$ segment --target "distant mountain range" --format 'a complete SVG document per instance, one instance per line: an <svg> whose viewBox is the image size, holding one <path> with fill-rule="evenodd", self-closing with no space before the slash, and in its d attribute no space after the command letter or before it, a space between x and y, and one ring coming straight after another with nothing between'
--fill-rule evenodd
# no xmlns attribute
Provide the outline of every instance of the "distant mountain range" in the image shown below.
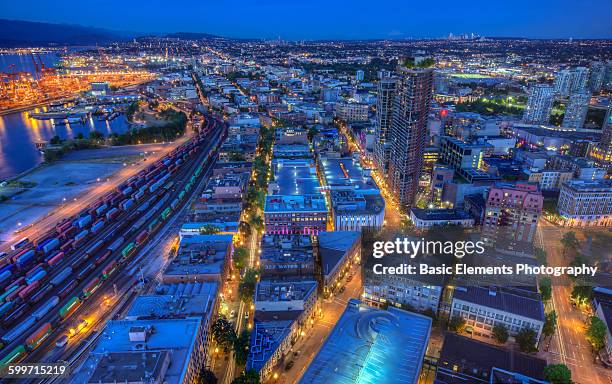
<svg viewBox="0 0 612 384"><path fill-rule="evenodd" d="M0 47L18 47L64 45L84 45L107 44L113 42L126 40L146 35L147 34L130 31L118 31L92 27L70 24L59 24L16 20L0 19ZM217 36L201 33L178 32L166 35L161 34L157 36L164 36L173 38L198 40L202 39L217 38Z"/></svg>

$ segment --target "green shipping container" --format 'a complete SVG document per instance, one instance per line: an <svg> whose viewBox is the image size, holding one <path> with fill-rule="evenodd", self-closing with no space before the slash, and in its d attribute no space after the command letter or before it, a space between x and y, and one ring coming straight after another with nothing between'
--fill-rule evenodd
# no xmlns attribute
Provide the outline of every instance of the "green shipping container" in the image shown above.
<svg viewBox="0 0 612 384"><path fill-rule="evenodd" d="M2 366L13 363L19 362L24 357L26 353L26 348L22 345L20 345L17 347L1 360L0 361L0 366Z"/></svg>
<svg viewBox="0 0 612 384"><path fill-rule="evenodd" d="M129 244L122 250L122 256L125 257L129 256L135 249L135 245L133 242Z"/></svg>
<svg viewBox="0 0 612 384"><path fill-rule="evenodd" d="M170 207L167 208L162 212L161 217L163 220L166 220L169 215L170 215L171 211L172 211Z"/></svg>
<svg viewBox="0 0 612 384"><path fill-rule="evenodd" d="M17 285L15 285L5 292L0 296L0 302L4 301L6 297L10 295L13 292L19 288L19 286Z"/></svg>
<svg viewBox="0 0 612 384"><path fill-rule="evenodd" d="M65 305L61 308L60 307L59 313L60 317L64 318L69 316L74 310L80 306L80 300L79 298L75 296Z"/></svg>

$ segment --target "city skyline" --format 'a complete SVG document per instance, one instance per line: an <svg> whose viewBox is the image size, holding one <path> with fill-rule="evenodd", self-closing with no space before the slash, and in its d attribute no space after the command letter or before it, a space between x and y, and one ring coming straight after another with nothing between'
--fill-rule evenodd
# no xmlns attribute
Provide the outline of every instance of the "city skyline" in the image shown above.
<svg viewBox="0 0 612 384"><path fill-rule="evenodd" d="M545 39L606 39L612 37L612 23L607 16L607 2L599 0L577 4L568 0L560 2L548 1L535 4L524 0L501 12L494 2L479 1L466 4L444 1L437 5L438 11L432 12L427 4L406 4L401 2L391 1L374 6L366 1L326 3L319 0L305 4L299 3L288 4L274 0L255 5L240 1L230 6L221 2L215 3L203 3L192 1L182 1L177 11L177 17L169 17L165 9L140 2L123 3L115 0L107 2L95 2L96 12L91 12L92 4L63 0L50 3L40 3L33 6L31 2L0 5L0 11L5 19L87 26L137 34L162 34L176 32L206 33L231 38L251 38L301 40L440 38L451 34L460 35L473 33L482 36ZM295 23L296 17L308 16L303 26ZM115 11L119 6L123 11L120 18ZM513 17L514 23L506 22Z"/></svg>
<svg viewBox="0 0 612 384"><path fill-rule="evenodd" d="M214 384L458 384L525 383L534 384L612 384L612 48L612 39L579 39L579 35L611 35L604 2L485 3L320 2L285 4L275 0L202 3L184 0L175 2L57 1L51 4L28 1L24 4L1 5L0 60L0 379L24 383L117 383ZM488 38L516 32L526 36L569 35L559 39ZM72 23L56 24L9 20L4 17Z"/></svg>

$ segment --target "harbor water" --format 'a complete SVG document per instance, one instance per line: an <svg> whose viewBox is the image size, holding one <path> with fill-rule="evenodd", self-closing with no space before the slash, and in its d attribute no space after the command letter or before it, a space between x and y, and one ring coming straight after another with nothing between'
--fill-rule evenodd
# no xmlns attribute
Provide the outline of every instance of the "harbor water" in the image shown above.
<svg viewBox="0 0 612 384"><path fill-rule="evenodd" d="M124 133L130 128L123 113L112 120L100 120L95 116L88 117L83 122L73 123L67 123L63 125L55 124L50 120L38 120L30 117L29 112L41 112L43 108L38 108L28 112L18 112L0 116L0 181L12 177L38 165L43 161L42 155L36 147L36 143L47 142L56 135L63 139L75 138L80 132L85 138L94 130L99 132L106 136L112 133Z"/></svg>

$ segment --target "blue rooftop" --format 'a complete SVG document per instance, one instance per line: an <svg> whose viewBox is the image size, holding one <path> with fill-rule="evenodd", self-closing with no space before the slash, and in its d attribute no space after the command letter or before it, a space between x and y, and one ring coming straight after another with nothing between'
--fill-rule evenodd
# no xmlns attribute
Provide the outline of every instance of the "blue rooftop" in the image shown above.
<svg viewBox="0 0 612 384"><path fill-rule="evenodd" d="M296 195L315 194L320 192L321 187L316 174L316 169L314 165L310 160L306 161L302 160L290 161L292 160L286 160L282 161L274 161L274 181L279 185L279 190L277 194L282 195Z"/></svg>
<svg viewBox="0 0 612 384"><path fill-rule="evenodd" d="M321 161L322 169L328 188L332 190L337 189L350 189L367 194L380 194L379 189L369 173L369 170L364 170L359 163L359 161L349 157L343 158L323 158Z"/></svg>
<svg viewBox="0 0 612 384"><path fill-rule="evenodd" d="M190 317L181 319L147 320L114 320L108 322L97 344L79 371L73 375L72 383L84 383L92 375L98 363L107 353L126 352L140 352L171 351L171 362L164 377L164 382L171 384L183 383L186 378L188 363L197 346L198 333L202 322L201 318ZM113 378L118 382L125 381L124 375L118 370ZM140 334L147 334L144 338L139 337Z"/></svg>
<svg viewBox="0 0 612 384"><path fill-rule="evenodd" d="M301 379L300 384L324 383L329 384L364 384L405 383L416 384L421 370L422 362L427 347L431 325L431 319L425 316L391 307L387 310L381 310L370 307L355 299L351 299L347 307L323 346Z"/></svg>

